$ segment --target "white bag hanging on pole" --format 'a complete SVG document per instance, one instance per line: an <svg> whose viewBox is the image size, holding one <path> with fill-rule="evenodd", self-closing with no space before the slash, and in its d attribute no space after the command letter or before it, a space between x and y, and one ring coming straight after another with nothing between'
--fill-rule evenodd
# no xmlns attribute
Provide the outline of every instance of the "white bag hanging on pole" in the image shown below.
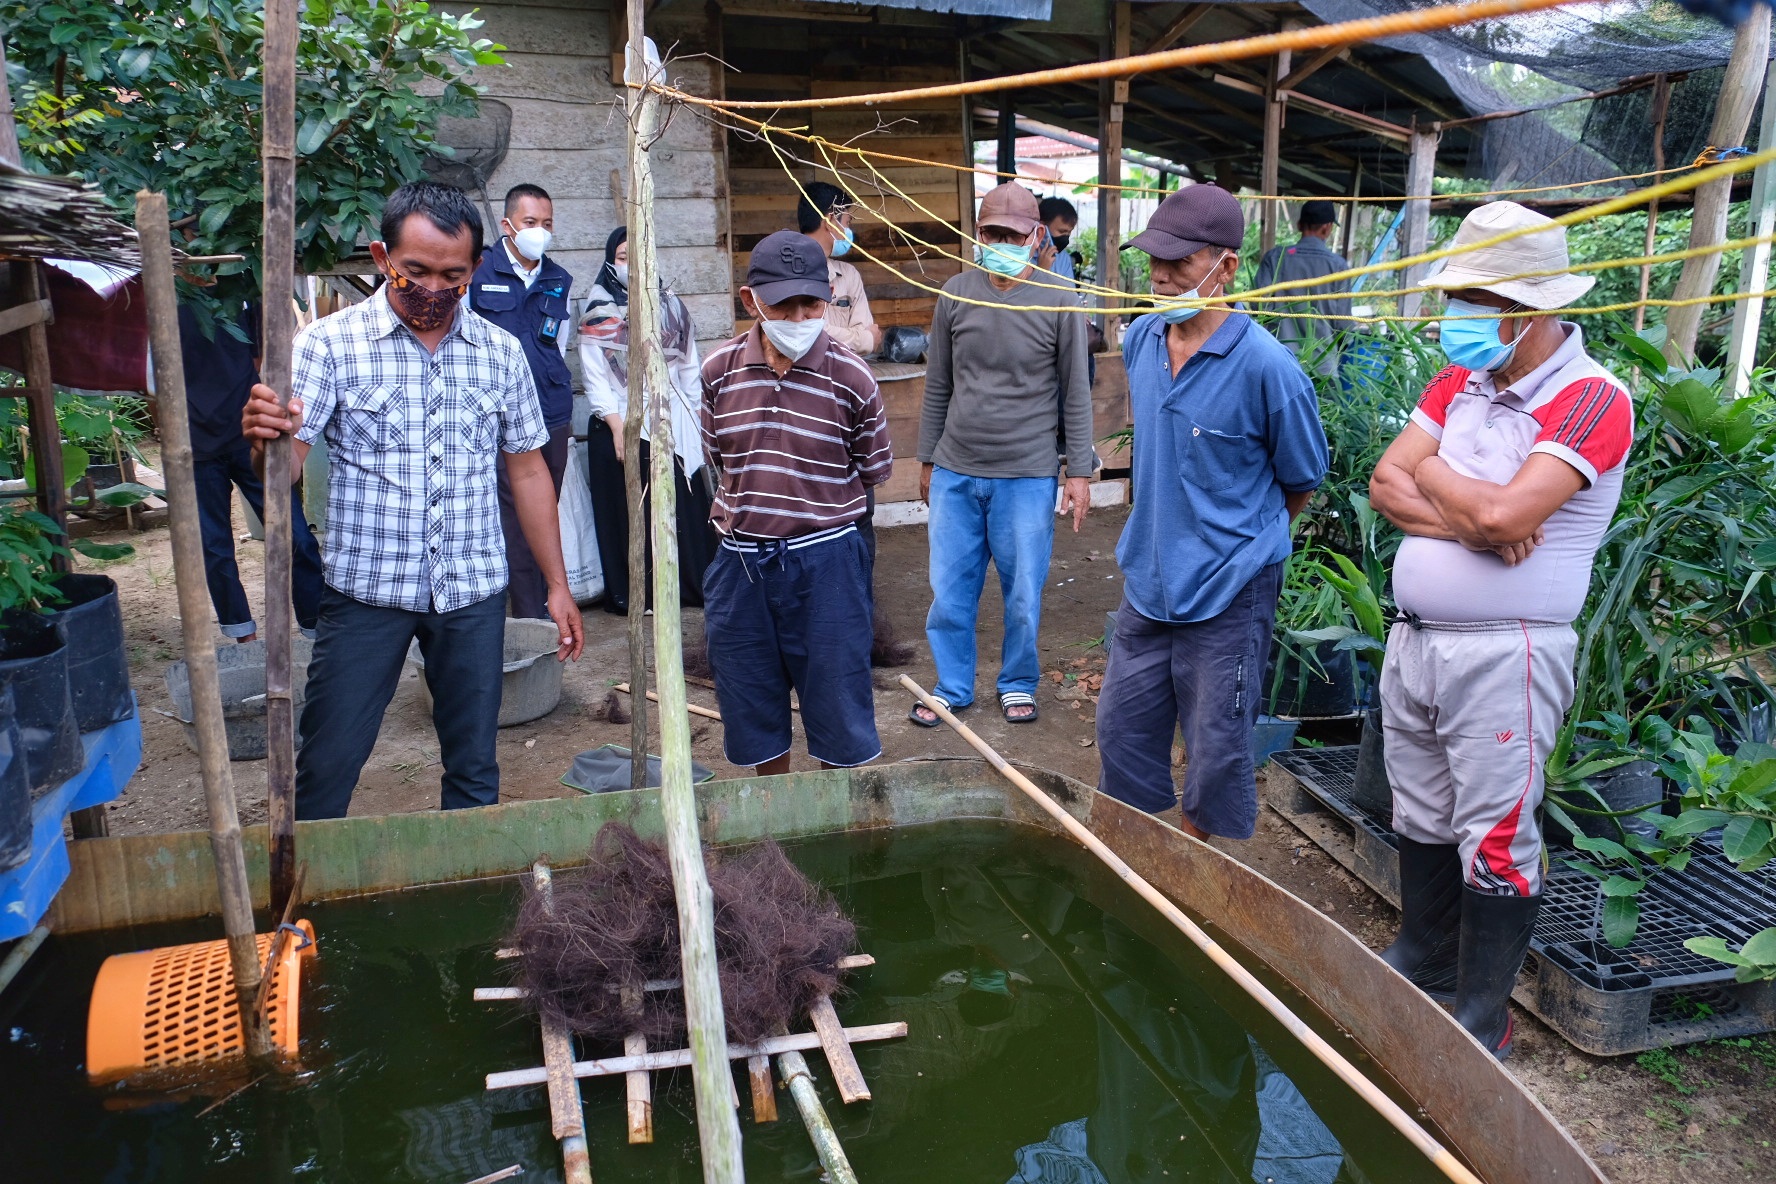
<svg viewBox="0 0 1776 1184"><path fill-rule="evenodd" d="M587 443L574 441L570 446L558 507L563 559L571 595L579 605L584 605L604 595L605 583L598 551L588 481Z"/></svg>

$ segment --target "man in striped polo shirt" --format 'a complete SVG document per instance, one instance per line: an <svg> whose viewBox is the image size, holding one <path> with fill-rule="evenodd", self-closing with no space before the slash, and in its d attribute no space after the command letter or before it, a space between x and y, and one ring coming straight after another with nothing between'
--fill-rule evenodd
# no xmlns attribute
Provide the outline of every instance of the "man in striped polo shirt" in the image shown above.
<svg viewBox="0 0 1776 1184"><path fill-rule="evenodd" d="M827 256L819 243L793 231L770 234L753 249L741 296L756 325L712 353L703 363L703 440L719 480L712 518L723 540L704 580L706 634L725 728L725 755L732 764L755 766L761 776L790 770L792 686L798 694L809 754L827 768L862 765L880 756L871 680L871 560L855 524L867 506L867 488L889 479L892 454L883 404L868 365L825 332L824 317L831 293Z"/></svg>
<svg viewBox="0 0 1776 1184"><path fill-rule="evenodd" d="M1380 687L1394 826L1399 838L1402 929L1382 958L1432 996L1453 996L1455 1019L1501 1060L1511 1051L1512 1025L1507 1003L1535 926L1542 891L1542 843L1538 817L1546 762L1574 695L1575 619L1584 605L1593 559L1617 508L1633 431L1632 403L1623 385L1586 354L1581 328L1551 314L1581 298L1596 280L1570 274L1564 232L1549 219L1514 203L1496 201L1469 213L1454 239L1456 250L1517 230L1531 233L1456 255L1428 284L1448 293L1439 341L1451 364L1426 387L1406 428L1384 453L1371 481L1372 505L1406 533L1393 567L1393 596L1406 617L1389 634Z"/></svg>

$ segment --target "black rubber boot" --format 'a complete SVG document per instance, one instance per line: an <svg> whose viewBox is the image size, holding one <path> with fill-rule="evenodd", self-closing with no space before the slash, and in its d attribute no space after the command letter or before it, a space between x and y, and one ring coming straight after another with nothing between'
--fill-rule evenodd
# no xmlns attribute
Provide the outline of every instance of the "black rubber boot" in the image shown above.
<svg viewBox="0 0 1776 1184"><path fill-rule="evenodd" d="M1501 1061L1508 1057L1512 1044L1512 1022L1508 1002L1531 938L1542 901L1541 896L1489 895L1464 886L1454 1018Z"/></svg>
<svg viewBox="0 0 1776 1184"><path fill-rule="evenodd" d="M1401 837L1399 841L1399 866L1402 907L1401 928L1395 940L1380 956L1428 995L1445 1003L1453 999L1456 987L1456 966L1463 885L1458 846L1451 844L1425 844Z"/></svg>

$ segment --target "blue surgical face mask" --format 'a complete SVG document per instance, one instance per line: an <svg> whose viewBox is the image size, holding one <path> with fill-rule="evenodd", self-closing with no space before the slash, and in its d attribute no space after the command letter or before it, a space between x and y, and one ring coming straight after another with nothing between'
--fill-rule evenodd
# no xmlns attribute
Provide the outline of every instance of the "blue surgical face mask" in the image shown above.
<svg viewBox="0 0 1776 1184"><path fill-rule="evenodd" d="M1030 265L1033 248L1028 245L999 244L978 244L975 251L975 260L978 265L991 272L1005 277L1016 277L1022 274Z"/></svg>
<svg viewBox="0 0 1776 1184"><path fill-rule="evenodd" d="M847 227L842 230L842 235L835 238L831 252L832 258L837 258L849 252L854 242L854 233L852 228Z"/></svg>
<svg viewBox="0 0 1776 1184"><path fill-rule="evenodd" d="M1225 259L1227 254L1225 250L1214 262L1205 276L1193 289L1176 296L1167 296L1155 292L1151 294L1158 300L1167 301L1203 299L1202 287L1208 282L1208 276L1214 274L1221 261ZM1167 324L1179 324L1192 318L1203 310L1202 306L1194 306L1168 307L1161 309L1160 314Z"/></svg>
<svg viewBox="0 0 1776 1184"><path fill-rule="evenodd" d="M1495 318L1501 310L1470 302L1451 298L1446 301L1447 317L1439 322L1440 345L1451 363L1471 371L1495 372L1508 365L1519 342L1502 343L1500 332L1501 321ZM1448 319L1460 317L1487 319Z"/></svg>

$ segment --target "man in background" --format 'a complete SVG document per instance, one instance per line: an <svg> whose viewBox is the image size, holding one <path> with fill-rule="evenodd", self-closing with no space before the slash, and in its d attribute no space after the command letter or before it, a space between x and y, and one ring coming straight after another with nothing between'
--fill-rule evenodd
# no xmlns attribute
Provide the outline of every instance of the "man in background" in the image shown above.
<svg viewBox="0 0 1776 1184"><path fill-rule="evenodd" d="M1225 295L1238 270L1245 225L1238 199L1218 186L1200 183L1170 194L1126 248L1149 254L1153 294L1161 308L1134 321L1124 340L1134 438L1132 511L1116 547L1125 587L1096 718L1102 792L1154 814L1182 805L1180 829L1195 837L1251 838L1258 816L1251 738L1259 709L1284 566L1292 548L1290 525L1327 474L1329 456L1313 385L1292 355L1252 318L1226 304L1199 303ZM1181 732L1189 756L1180 803L1171 758L1174 736Z"/></svg>
<svg viewBox="0 0 1776 1184"><path fill-rule="evenodd" d="M798 204L798 229L815 242L827 256L832 295L825 314L826 333L861 356L867 356L879 350L883 332L874 320L859 269L841 258L851 250L855 238L851 220L852 197L833 184L818 182L808 184Z"/></svg>
<svg viewBox="0 0 1776 1184"><path fill-rule="evenodd" d="M1011 724L1034 723L1039 713L1034 694L1041 669L1037 643L1043 589L1052 556L1060 459L1056 433L1065 430L1066 478L1062 511L1071 511L1076 532L1086 516L1095 461L1085 325L1070 291L1061 291L1034 269L1034 252L1045 230L1035 196L1017 183L1005 183L981 200L975 264L945 282L934 315L920 433L921 495L929 506L930 581L934 597L925 628L939 675L933 697L955 710L975 700L978 611L989 559L998 570L1004 605L1004 637L997 687L1002 717ZM918 726L937 727L941 720L923 703L915 703L907 717Z"/></svg>
<svg viewBox="0 0 1776 1184"><path fill-rule="evenodd" d="M559 498L570 444L572 385L565 357L572 331L567 303L573 276L545 254L552 244L553 212L550 194L535 184L518 184L506 193L499 241L484 250L472 280L470 306L485 319L510 333L521 345L535 385L548 438L540 450ZM507 560L510 616L530 619L547 617L547 584L527 541L515 505L505 453L498 462L499 513Z"/></svg>
<svg viewBox="0 0 1776 1184"><path fill-rule="evenodd" d="M825 254L807 237L784 230L765 237L752 251L741 298L755 325L711 353L702 366L702 435L720 484L712 517L723 539L704 579L706 636L725 730L723 751L732 764L754 766L761 777L789 772L792 735L791 690L797 692L808 753L827 768L863 765L880 756L870 665L872 563L855 525L866 504L866 489L889 479L893 452L880 395L872 373L855 352L832 339L825 317L832 297Z"/></svg>
<svg viewBox="0 0 1776 1184"><path fill-rule="evenodd" d="M214 321L207 336L194 309L182 303L179 309L180 342L185 376L198 511L208 589L222 633L240 642L256 640L258 630L237 568L231 494L237 487L254 513L264 520L263 482L253 468L251 447L241 434L241 414L253 385L259 380L260 314L256 304L237 309L232 326ZM323 572L318 542L304 515L299 491L292 487L292 592L295 620L306 636L313 638L320 605Z"/></svg>
<svg viewBox="0 0 1776 1184"><path fill-rule="evenodd" d="M1038 208L1038 217L1043 225L1043 233L1037 249L1035 261L1038 268L1052 272L1061 279L1076 282L1073 256L1069 250L1072 235L1078 224L1077 208L1069 201L1058 196L1041 199Z"/></svg>
<svg viewBox="0 0 1776 1184"><path fill-rule="evenodd" d="M1299 356L1308 353L1304 365L1323 378L1337 379L1341 354L1332 337L1349 326L1349 322L1317 318L1350 315L1349 282L1329 284L1295 287L1273 294L1302 298L1290 304L1258 303L1250 310L1255 313L1283 313L1270 327L1275 337ZM1309 281L1349 269L1350 263L1328 245L1337 228L1336 206L1331 201L1313 200L1303 203L1298 222L1301 236L1296 244L1273 246L1262 258L1252 287L1261 288L1277 282Z"/></svg>

